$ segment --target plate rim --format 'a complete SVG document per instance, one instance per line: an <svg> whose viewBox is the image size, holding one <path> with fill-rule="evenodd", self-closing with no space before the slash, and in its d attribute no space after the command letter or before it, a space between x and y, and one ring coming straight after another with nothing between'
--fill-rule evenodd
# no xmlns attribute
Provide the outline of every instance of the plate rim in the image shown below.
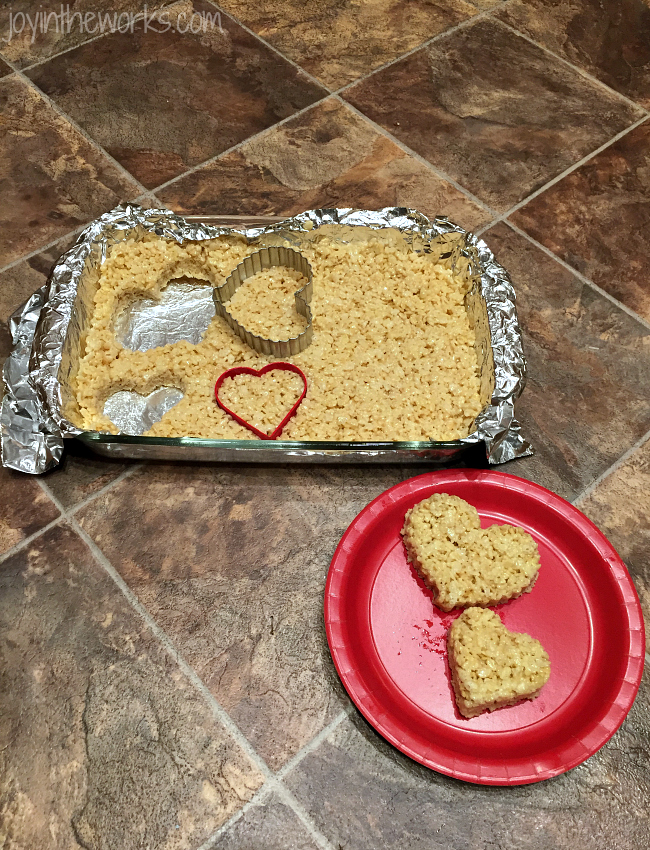
<svg viewBox="0 0 650 850"><path fill-rule="evenodd" d="M404 480L382 492L357 514L341 537L330 563L324 593L324 617L327 640L334 665L347 693L361 713L377 732L400 751L417 762L442 774L475 784L492 785L520 785L534 783L560 775L584 762L602 747L620 728L635 700L643 673L645 657L645 625L638 594L625 564L608 539L593 522L574 505L543 486L511 474L495 470L456 469L430 472ZM356 542L364 536L366 528L383 509L386 501L395 502L402 498L404 489L411 493L426 490L437 493L442 485L461 482L485 482L502 486L544 502L551 510L555 509L595 546L607 568L621 590L629 632L629 650L616 694L609 701L606 712L592 728L585 728L584 741L573 735L571 743L549 750L555 763L542 766L534 759L516 759L518 767L504 760L500 769L488 768L483 773L479 762L461 754L445 759L446 749L438 748L438 757L434 759L435 745L431 744L426 755L414 749L396 734L399 724L382 706L380 697L368 691L361 677L355 673L354 653L342 640L342 598L338 591L346 573L338 565Z"/></svg>

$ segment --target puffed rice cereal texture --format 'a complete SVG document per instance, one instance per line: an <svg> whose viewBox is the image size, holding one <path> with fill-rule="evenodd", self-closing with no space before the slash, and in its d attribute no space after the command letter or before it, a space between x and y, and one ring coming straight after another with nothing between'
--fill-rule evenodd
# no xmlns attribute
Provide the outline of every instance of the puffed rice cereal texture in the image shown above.
<svg viewBox="0 0 650 850"><path fill-rule="evenodd" d="M312 239L301 248L313 269L313 342L306 350L288 360L298 365L307 376L308 394L281 436L288 440L384 440L389 441L454 440L466 435L482 406L474 335L463 302L469 284L429 257L372 235L362 242L346 243L330 235ZM184 398L147 432L146 436L254 439L254 435L217 406L214 396L215 380L226 370L239 365L259 369L273 360L251 349L216 315L198 345L184 340L146 351L130 351L116 339L114 319L127 304L142 298L158 299L168 281L187 276L213 287L222 284L238 263L255 250L242 238L229 236L181 245L149 234L140 240L128 239L112 247L101 269L85 348L73 386L77 405L67 413L80 428L118 433L115 425L104 415L104 404L111 394L124 389L145 395L162 386L181 389ZM232 315L255 333L280 340L299 334L306 320L295 311L294 293L304 282L294 270L271 269L246 280L228 303ZM250 404L250 386L230 400L241 405L240 416L257 415ZM271 427L271 409L278 402L269 395L269 408L259 419Z"/></svg>
<svg viewBox="0 0 650 850"><path fill-rule="evenodd" d="M497 614L489 610L475 607L466 609L454 622L448 632L448 656L457 706L463 717L472 718L484 712L516 704L522 700L535 698L550 677L550 658L539 641L527 634L510 632L503 624Z"/></svg>
<svg viewBox="0 0 650 850"><path fill-rule="evenodd" d="M508 525L492 525L482 530L477 509L459 497L442 493L436 493L414 506L406 514L402 533L409 560L433 592L433 602L444 611L471 606L491 606L515 597L531 590L537 577L540 563L537 545L531 536L521 528Z"/></svg>

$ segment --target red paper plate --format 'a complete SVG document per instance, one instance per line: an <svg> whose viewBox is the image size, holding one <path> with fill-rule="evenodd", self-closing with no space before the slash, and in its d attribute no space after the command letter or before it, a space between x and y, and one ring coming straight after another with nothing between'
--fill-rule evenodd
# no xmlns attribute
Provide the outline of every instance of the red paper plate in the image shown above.
<svg viewBox="0 0 650 850"><path fill-rule="evenodd" d="M599 749L621 725L636 696L643 669L645 645L643 618L636 591L621 559L602 533L575 507L543 487L497 471L451 470L423 475L389 489L365 508L347 529L332 560L325 591L325 619L329 645L336 668L352 700L378 732L409 757L444 774L475 783L495 785L526 784L556 776L580 764ZM466 720L456 710L446 656L446 631L459 611L446 614L433 606L431 594L408 563L400 534L406 510L436 491L460 496L477 508L483 527L496 522L521 526L538 542L542 566L532 592L494 608L509 630L526 632L541 641L551 659L551 676L538 698Z"/></svg>

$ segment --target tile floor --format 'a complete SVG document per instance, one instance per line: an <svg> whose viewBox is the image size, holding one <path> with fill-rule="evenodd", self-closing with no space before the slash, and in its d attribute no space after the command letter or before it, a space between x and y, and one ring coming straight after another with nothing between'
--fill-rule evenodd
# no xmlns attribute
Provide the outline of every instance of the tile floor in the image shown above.
<svg viewBox="0 0 650 850"><path fill-rule="evenodd" d="M59 11L59 3L0 2L0 359L9 351L8 316L36 289L85 223L125 199L191 213L283 215L318 206L412 206L427 214L441 213L482 234L515 280L531 375L517 413L538 453L504 468L571 499L603 529L626 561L648 616L650 607L650 8L649 0L318 0L235 0L147 4L167 16L121 33L80 31L79 19L108 9L94 0L70 2L71 26L45 28L35 14ZM334 673L321 620L324 580L336 542L359 510L383 490L425 468L336 469L111 463L73 447L59 469L38 481L0 469L0 846L9 850L86 848L90 850L224 850L228 848L401 848L645 848L650 806L650 682L646 679L624 726L596 756L566 775L535 786L501 789L467 785L423 769L384 743L354 710ZM216 25L202 33L184 32L192 14L212 15ZM109 14L134 14L142 7L136 0L113 0ZM18 31L29 14L37 31Z"/></svg>

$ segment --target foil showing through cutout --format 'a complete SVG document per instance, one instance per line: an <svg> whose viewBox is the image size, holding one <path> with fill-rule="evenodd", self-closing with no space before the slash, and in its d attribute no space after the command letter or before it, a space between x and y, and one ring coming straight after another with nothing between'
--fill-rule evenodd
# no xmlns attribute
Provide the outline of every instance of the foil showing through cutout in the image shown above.
<svg viewBox="0 0 650 850"><path fill-rule="evenodd" d="M163 289L160 299L144 298L130 304L121 311L115 320L113 328L116 338L124 347L134 351L144 351L185 340L193 344L199 344L215 314L212 287L208 284L181 283L175 282L169 284Z"/></svg>
<svg viewBox="0 0 650 850"><path fill-rule="evenodd" d="M103 412L119 429L122 434L139 436L150 429L157 422L183 398L183 391L173 387L161 387L146 396L130 391L119 391L110 396L105 403Z"/></svg>

